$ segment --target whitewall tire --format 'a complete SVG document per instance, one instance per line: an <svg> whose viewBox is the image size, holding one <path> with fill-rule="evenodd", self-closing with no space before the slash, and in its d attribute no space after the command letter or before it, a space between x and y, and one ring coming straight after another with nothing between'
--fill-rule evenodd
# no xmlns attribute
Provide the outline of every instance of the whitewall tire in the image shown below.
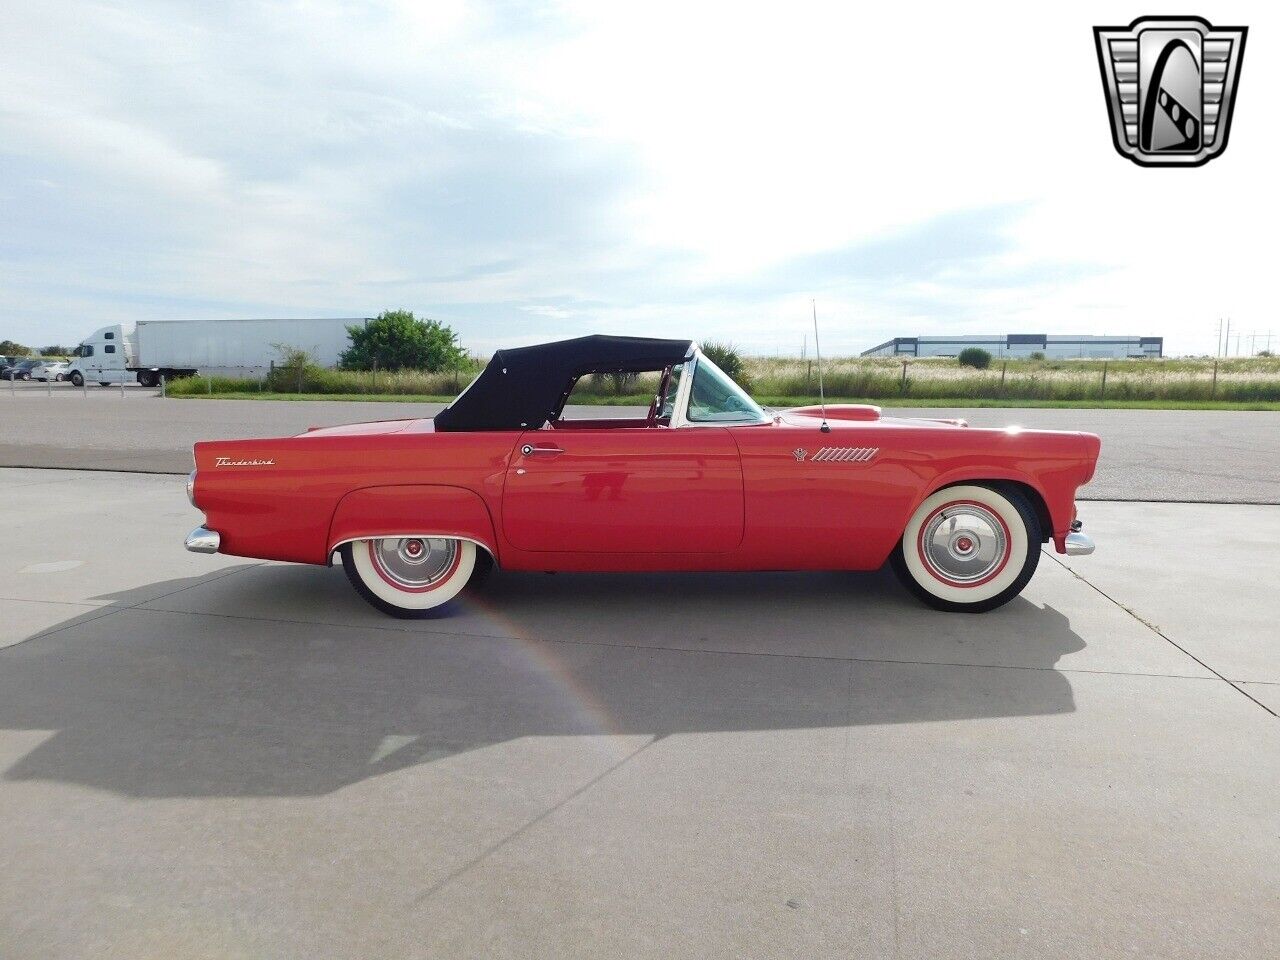
<svg viewBox="0 0 1280 960"><path fill-rule="evenodd" d="M489 564L488 554L471 541L426 536L420 537L361 540L345 544L340 549L345 572L355 588L370 604L391 615L404 618L430 617L445 612L447 607L473 580L477 580L487 572Z"/></svg>
<svg viewBox="0 0 1280 960"><path fill-rule="evenodd" d="M1011 490L972 484L944 488L926 499L910 518L892 560L895 571L906 586L929 606L948 611L982 612L999 607L1020 593L1038 566L1042 536L1036 513L1022 495Z"/></svg>

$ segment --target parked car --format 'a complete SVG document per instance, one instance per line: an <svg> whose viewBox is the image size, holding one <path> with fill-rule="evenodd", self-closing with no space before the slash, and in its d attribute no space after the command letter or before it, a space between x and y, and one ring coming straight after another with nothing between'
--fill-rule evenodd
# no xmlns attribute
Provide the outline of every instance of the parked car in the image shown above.
<svg viewBox="0 0 1280 960"><path fill-rule="evenodd" d="M5 378L9 370L15 366L23 358L15 357L0 356L0 378Z"/></svg>
<svg viewBox="0 0 1280 960"><path fill-rule="evenodd" d="M3 372L3 377L7 380L31 380L31 370L43 362L40 358L27 358L20 360L15 364Z"/></svg>
<svg viewBox="0 0 1280 960"><path fill-rule="evenodd" d="M30 369L28 379L44 382L51 380L58 382L62 382L68 379L68 362L59 360L48 360L38 363Z"/></svg>
<svg viewBox="0 0 1280 960"><path fill-rule="evenodd" d="M323 565L339 555L353 587L376 608L400 617L433 615L495 565L514 571L876 570L888 561L913 594L931 606L950 611L989 611L1018 595L1036 570L1043 542L1068 555L1094 551L1076 515L1075 492L1093 477L1100 448L1098 436L1079 432L971 428L962 420L890 418L874 406L837 404L766 412L690 341L596 336L498 352L478 377L435 419L410 419L321 428L290 438L197 442L187 495L207 518L185 541L192 551ZM616 372L656 372L657 390L645 417L566 419L565 403L578 377Z"/></svg>

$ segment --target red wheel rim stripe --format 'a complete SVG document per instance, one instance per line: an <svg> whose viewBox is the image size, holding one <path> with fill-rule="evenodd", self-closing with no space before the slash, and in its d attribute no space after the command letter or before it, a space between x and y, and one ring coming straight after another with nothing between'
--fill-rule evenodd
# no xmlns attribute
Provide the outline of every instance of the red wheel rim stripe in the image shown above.
<svg viewBox="0 0 1280 960"><path fill-rule="evenodd" d="M926 570L936 579L948 586L959 588L973 588L986 584L999 575L1007 564L1012 553L1012 540L1010 530L1004 519L991 505L972 500L960 500L950 502L936 509L921 523L917 539L917 554ZM999 523L1004 533L1006 549L1003 557L997 567L981 580L966 582L959 582L946 577L932 565L924 546L924 533L933 519L939 514L953 507L963 505L976 506L991 514Z"/></svg>
<svg viewBox="0 0 1280 960"><path fill-rule="evenodd" d="M457 547L451 566L433 583L423 587L413 588L407 587L390 579L384 569L375 547L377 541L369 540L368 545L370 560L379 576L383 580L398 591L407 593L420 594L432 591L442 586L450 581L460 565L462 552L461 544Z"/></svg>

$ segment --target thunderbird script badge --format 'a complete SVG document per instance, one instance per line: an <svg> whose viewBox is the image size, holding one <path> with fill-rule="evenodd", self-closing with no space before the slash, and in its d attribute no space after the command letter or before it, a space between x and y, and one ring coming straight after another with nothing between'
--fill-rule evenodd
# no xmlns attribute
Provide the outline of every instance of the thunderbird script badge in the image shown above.
<svg viewBox="0 0 1280 960"><path fill-rule="evenodd" d="M1200 166L1226 149L1247 27L1215 27L1199 17L1143 17L1124 27L1094 27L1094 32L1116 151L1143 166Z"/></svg>

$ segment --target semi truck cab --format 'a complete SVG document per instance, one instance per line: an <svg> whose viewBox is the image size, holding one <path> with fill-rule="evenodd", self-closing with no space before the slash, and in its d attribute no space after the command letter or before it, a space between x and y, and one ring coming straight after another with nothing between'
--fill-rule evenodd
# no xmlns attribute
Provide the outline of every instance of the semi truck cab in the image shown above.
<svg viewBox="0 0 1280 960"><path fill-rule="evenodd" d="M142 378L129 368L134 367L134 354L132 341L124 333L122 325L114 325L97 329L77 347L69 366L67 374L75 386L82 386L85 381L97 382L104 386Z"/></svg>

